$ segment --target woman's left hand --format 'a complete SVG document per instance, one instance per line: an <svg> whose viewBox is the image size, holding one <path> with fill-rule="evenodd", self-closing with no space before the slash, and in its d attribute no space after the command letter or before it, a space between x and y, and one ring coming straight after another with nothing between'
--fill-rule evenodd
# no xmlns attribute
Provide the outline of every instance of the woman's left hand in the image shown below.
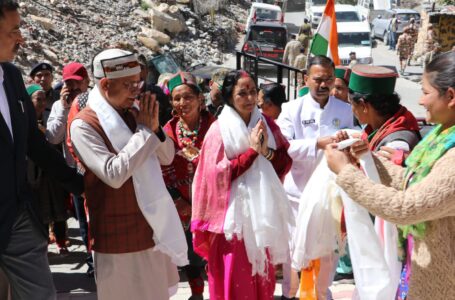
<svg viewBox="0 0 455 300"><path fill-rule="evenodd" d="M338 144L334 143L333 144L329 144L325 149L325 154L327 161L327 163L331 171L337 174L347 165L350 164L350 159L347 153L344 152L337 149L337 145Z"/></svg>

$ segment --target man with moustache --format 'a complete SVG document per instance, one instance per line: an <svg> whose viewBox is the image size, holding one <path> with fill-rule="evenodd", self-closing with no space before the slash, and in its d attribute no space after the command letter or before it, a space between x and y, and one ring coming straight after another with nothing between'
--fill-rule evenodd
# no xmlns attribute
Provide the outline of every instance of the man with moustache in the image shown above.
<svg viewBox="0 0 455 300"><path fill-rule="evenodd" d="M48 63L44 62L39 62L33 66L29 74L30 78L33 83L41 85L41 86L45 92L46 96L46 106L45 110L43 114L43 123L46 124L53 104L59 97L58 93L52 88L53 78L54 80L53 74L54 70L52 66Z"/></svg>
<svg viewBox="0 0 455 300"><path fill-rule="evenodd" d="M299 206L300 197L307 183L322 157L324 148L331 143L336 142L335 133L340 129L353 127L353 115L350 105L330 95L330 91L334 87L335 77L335 67L331 59L324 56L315 56L308 61L308 73L304 77L305 85L309 87L309 93L298 99L283 104L281 113L277 121L283 134L288 140L290 144L288 152L293 160L293 164L291 170L287 175L284 182L284 186L291 204L294 216L297 217ZM331 299L331 295L328 289L333 279L338 258L334 255L321 258L320 271L316 285L317 299ZM295 285L297 274L289 265L283 265L283 299L294 299L297 289ZM296 229L292 227L291 234Z"/></svg>
<svg viewBox="0 0 455 300"><path fill-rule="evenodd" d="M47 256L47 233L43 231L38 219L37 215L32 206L33 198L30 187L27 181L27 157L34 161L45 172L58 180L67 190L77 194L82 193L83 187L82 178L72 169L67 166L62 156L49 145L38 128L34 108L25 88L21 73L11 62L14 58L19 48L24 42L20 29L21 21L17 3L12 0L0 0L0 146L0 189L2 193L0 204L0 267L6 275L11 287L12 299L56 299L56 294Z"/></svg>

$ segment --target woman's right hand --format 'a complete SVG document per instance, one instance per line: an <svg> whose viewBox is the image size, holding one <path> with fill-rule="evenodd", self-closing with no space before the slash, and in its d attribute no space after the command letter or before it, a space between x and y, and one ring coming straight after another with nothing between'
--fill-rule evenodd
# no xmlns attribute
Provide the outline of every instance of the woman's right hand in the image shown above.
<svg viewBox="0 0 455 300"><path fill-rule="evenodd" d="M369 147L367 142L363 140L362 140L355 142L350 148L349 155L350 153L351 157L357 161L366 153L369 151Z"/></svg>
<svg viewBox="0 0 455 300"><path fill-rule="evenodd" d="M262 152L263 143L265 143L265 136L267 133L267 131L264 131L264 125L261 119L252 130L250 134L250 139L249 137L250 143L250 147L258 153ZM261 136L262 138L262 143L261 140Z"/></svg>

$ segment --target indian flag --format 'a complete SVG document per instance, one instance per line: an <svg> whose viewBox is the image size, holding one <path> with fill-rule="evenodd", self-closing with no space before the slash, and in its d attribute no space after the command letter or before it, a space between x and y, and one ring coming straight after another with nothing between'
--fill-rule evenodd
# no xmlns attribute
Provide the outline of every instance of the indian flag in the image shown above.
<svg viewBox="0 0 455 300"><path fill-rule="evenodd" d="M335 65L340 65L340 62L338 54L338 40L336 20L335 7L334 0L327 0L326 6L321 20L313 39L310 50L310 54L315 55L324 55L332 59Z"/></svg>

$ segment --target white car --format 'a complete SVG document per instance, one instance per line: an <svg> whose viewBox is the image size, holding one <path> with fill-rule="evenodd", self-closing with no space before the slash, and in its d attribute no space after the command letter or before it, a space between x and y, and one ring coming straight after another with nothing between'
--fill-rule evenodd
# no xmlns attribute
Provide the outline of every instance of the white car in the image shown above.
<svg viewBox="0 0 455 300"><path fill-rule="evenodd" d="M342 65L349 65L350 60L349 57L349 53L354 52L356 53L357 62L361 64L373 64L372 52L373 44L370 27L368 22L343 22L337 23L338 39L338 53Z"/></svg>
<svg viewBox="0 0 455 300"><path fill-rule="evenodd" d="M337 23L352 22L361 22L362 19L356 7L351 5L337 4L336 3L335 8ZM325 9L325 5L323 6L314 6L309 10L309 14L311 22L313 28L317 28L321 20L323 13Z"/></svg>
<svg viewBox="0 0 455 300"><path fill-rule="evenodd" d="M249 13L245 29L246 32L250 28L251 24L258 22L276 22L283 25L284 20L284 16L280 7L275 5L253 2Z"/></svg>

